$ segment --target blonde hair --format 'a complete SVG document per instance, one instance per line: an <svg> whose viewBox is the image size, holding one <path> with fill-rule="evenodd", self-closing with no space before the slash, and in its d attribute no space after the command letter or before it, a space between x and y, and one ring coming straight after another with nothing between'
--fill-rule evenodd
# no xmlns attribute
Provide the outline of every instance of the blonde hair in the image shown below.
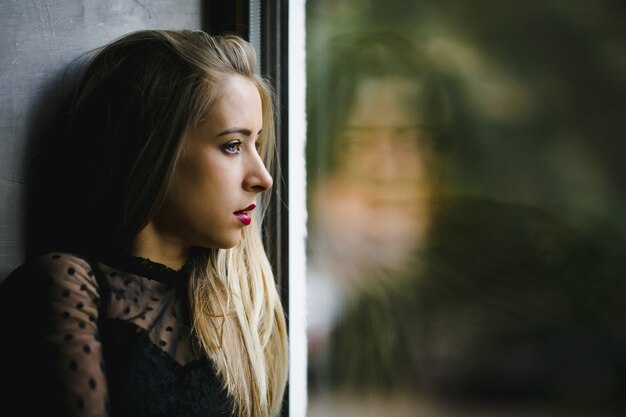
<svg viewBox="0 0 626 417"><path fill-rule="evenodd" d="M131 33L104 47L90 63L78 88L70 115L70 134L78 146L85 146L81 132L89 131L89 151L94 157L86 171L91 169L90 188L94 190L80 219L102 239L95 243L87 237L77 237L80 245L110 245L127 250L132 239L158 211L169 188L185 134L196 126L223 92L222 85L226 77L237 74L254 81L262 99L263 121L259 151L270 169L274 153L274 113L272 88L256 71L254 49L246 41L234 35L211 36L201 31L144 30ZM195 253L188 287L193 329L202 348L215 364L234 403L236 417L273 417L280 413L287 378L288 348L285 317L271 267L263 247L260 232L262 212L244 232L239 245L230 249L202 249Z"/></svg>

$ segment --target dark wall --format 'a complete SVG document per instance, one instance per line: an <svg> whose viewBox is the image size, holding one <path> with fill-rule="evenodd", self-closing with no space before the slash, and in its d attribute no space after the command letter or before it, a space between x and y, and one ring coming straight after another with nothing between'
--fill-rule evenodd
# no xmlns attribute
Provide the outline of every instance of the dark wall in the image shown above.
<svg viewBox="0 0 626 417"><path fill-rule="evenodd" d="M201 23L201 0L33 0L28 2L19 0L3 0L1 4L0 23L0 280L25 259L27 246L28 196L31 179L27 168L36 157L46 136L54 126L54 122L61 110L63 98L71 87L73 78L72 65L83 54L127 32L145 28L177 29L182 28L200 29Z"/></svg>

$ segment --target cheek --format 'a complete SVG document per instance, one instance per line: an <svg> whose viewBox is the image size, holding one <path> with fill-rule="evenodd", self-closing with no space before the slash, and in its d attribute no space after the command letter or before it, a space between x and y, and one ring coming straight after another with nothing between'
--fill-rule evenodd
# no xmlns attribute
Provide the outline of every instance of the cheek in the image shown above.
<svg viewBox="0 0 626 417"><path fill-rule="evenodd" d="M177 164L174 177L179 184L183 184L192 181L197 181L198 179L203 177L203 171L206 170L206 159L200 150L187 149L181 157Z"/></svg>
<svg viewBox="0 0 626 417"><path fill-rule="evenodd" d="M217 179L219 182L220 170L218 166L218 161L207 152L197 147L192 147L185 150L178 163L173 178L173 188L185 193L189 198L193 198L196 193L200 192L205 188L209 188Z"/></svg>
<svg viewBox="0 0 626 417"><path fill-rule="evenodd" d="M222 209L230 207L231 197L234 192L233 188L234 182L232 167L229 169L218 161L206 159L202 161L190 161L177 173L173 186L173 197L176 201L180 212L198 219L204 219L221 217Z"/></svg>
<svg viewBox="0 0 626 417"><path fill-rule="evenodd" d="M179 160L177 164L166 200L170 210L174 211L179 215L184 215L194 214L198 209L198 193L203 187L203 178L205 178L203 164L196 158L190 158L189 156L183 155Z"/></svg>

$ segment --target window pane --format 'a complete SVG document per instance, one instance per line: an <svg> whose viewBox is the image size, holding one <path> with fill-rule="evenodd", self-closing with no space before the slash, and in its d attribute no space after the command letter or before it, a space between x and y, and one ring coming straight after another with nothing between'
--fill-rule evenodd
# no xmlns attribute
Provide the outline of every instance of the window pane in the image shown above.
<svg viewBox="0 0 626 417"><path fill-rule="evenodd" d="M618 0L595 2L551 0L530 3L510 0L454 1L400 1L308 0L307 5L307 161L308 228L307 251L308 417L347 416L523 416L568 415L603 416L623 408L626 391L625 263L624 132L626 128L626 7Z"/></svg>

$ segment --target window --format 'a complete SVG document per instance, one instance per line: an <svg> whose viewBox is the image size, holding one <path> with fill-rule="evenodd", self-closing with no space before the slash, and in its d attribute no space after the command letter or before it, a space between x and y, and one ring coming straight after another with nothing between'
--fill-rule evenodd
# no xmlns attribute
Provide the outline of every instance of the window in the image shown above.
<svg viewBox="0 0 626 417"><path fill-rule="evenodd" d="M624 407L626 339L623 330L624 251L624 180L623 147L626 49L625 10L618 0L594 4L556 1L526 2L491 0L481 2L310 0L306 3L307 51L307 271L308 417L345 416L534 416L557 413L595 416Z"/></svg>

